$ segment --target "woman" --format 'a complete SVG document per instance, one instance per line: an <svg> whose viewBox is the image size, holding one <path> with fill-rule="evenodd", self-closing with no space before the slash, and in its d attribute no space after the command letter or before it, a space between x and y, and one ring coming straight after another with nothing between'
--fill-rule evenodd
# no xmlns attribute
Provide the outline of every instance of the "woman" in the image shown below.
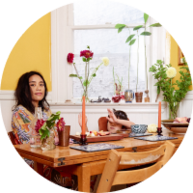
<svg viewBox="0 0 193 193"><path fill-rule="evenodd" d="M20 145L21 144L25 144L29 143L29 126L31 121L33 120L35 111L35 107L42 107L42 115L44 120L48 119L51 114L52 114L48 103L46 99L47 93L47 86L45 81L42 75L36 71L32 71L26 73L21 76L18 82L15 93L16 105L13 111L12 120L12 126L13 132ZM62 186L69 187L73 184L69 177L65 177L64 173L62 174L52 168L48 167L49 166L44 166L44 177ZM55 145L58 145L59 142L57 130L54 131L55 137ZM33 168L34 161L30 160L24 158L25 161ZM61 179L60 173L63 177Z"/></svg>

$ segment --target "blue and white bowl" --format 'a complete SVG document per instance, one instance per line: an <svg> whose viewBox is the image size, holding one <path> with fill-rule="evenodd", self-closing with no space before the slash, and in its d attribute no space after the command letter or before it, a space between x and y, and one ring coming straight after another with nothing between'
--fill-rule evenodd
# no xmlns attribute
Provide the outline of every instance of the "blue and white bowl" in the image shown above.
<svg viewBox="0 0 193 193"><path fill-rule="evenodd" d="M133 133L137 134L141 133L145 133L147 130L148 125L142 124L134 124L136 125L131 125L132 134Z"/></svg>

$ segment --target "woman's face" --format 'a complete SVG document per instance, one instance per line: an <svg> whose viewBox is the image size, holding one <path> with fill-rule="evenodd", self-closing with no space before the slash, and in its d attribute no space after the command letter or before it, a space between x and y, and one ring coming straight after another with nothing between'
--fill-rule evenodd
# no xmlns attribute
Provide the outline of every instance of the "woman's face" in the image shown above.
<svg viewBox="0 0 193 193"><path fill-rule="evenodd" d="M33 102L37 102L41 101L44 97L45 93L45 87L43 79L38 75L34 74L36 75L32 75L29 79L29 84L31 96Z"/></svg>
<svg viewBox="0 0 193 193"><path fill-rule="evenodd" d="M117 131L117 130L121 130L122 129L122 125L118 124L108 121L107 127L109 132L114 133L118 132Z"/></svg>

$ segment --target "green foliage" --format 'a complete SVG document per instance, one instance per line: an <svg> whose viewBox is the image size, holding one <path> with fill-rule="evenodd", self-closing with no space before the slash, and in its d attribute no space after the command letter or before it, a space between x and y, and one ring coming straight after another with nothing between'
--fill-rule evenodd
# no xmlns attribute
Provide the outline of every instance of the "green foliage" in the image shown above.
<svg viewBox="0 0 193 193"><path fill-rule="evenodd" d="M147 19L148 21L149 15L148 14L144 13L144 21L146 25Z"/></svg>
<svg viewBox="0 0 193 193"><path fill-rule="evenodd" d="M132 39L134 40L131 40L129 44L130 46L134 44L136 40L137 39Z"/></svg>
<svg viewBox="0 0 193 193"><path fill-rule="evenodd" d="M150 27L159 27L163 26L159 23L156 23L149 26Z"/></svg>
<svg viewBox="0 0 193 193"><path fill-rule="evenodd" d="M79 77L75 74L70 74L69 77Z"/></svg>
<svg viewBox="0 0 193 193"><path fill-rule="evenodd" d="M136 34L133 34L131 35L127 38L126 43L132 40L135 35Z"/></svg>
<svg viewBox="0 0 193 193"><path fill-rule="evenodd" d="M83 84L86 88L88 84L89 86L89 81L87 80L86 79L83 83Z"/></svg>
<svg viewBox="0 0 193 193"><path fill-rule="evenodd" d="M190 89L189 88L192 83L190 72L188 66L185 66L181 67L179 72L181 76L180 77L180 81L178 80L176 80L176 82L172 84L172 78L168 78L166 73L167 69L168 68L172 66L170 64L165 66L163 65L163 61L159 60L157 60L157 63L153 65L149 68L149 72L153 72L152 73L157 82L154 86L157 86L157 94L159 95L161 91L163 92L164 100L164 101L169 103L169 107L172 114L173 112L173 116L175 117L179 106L180 101L185 97L188 91L190 91ZM174 85L175 85L179 88L177 89L175 89Z"/></svg>
<svg viewBox="0 0 193 193"><path fill-rule="evenodd" d="M117 29L122 28L126 26L125 24L116 24L115 27Z"/></svg>
<svg viewBox="0 0 193 193"><path fill-rule="evenodd" d="M136 26L133 30L135 31L138 30L144 26L142 25L138 25L140 26Z"/></svg>
<svg viewBox="0 0 193 193"><path fill-rule="evenodd" d="M141 35L146 36L150 36L152 34L149 32L145 31L140 34Z"/></svg>
<svg viewBox="0 0 193 193"><path fill-rule="evenodd" d="M57 112L56 113L51 115L44 124L39 131L39 133L41 136L41 140L45 139L45 138L50 136L50 131L49 129L53 128L55 124L55 121L60 119L60 116L61 112L59 111Z"/></svg>

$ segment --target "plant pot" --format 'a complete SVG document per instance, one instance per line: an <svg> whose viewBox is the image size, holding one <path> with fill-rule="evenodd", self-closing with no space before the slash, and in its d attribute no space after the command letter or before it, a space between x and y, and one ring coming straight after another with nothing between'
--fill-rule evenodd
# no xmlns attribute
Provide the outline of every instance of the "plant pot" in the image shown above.
<svg viewBox="0 0 193 193"><path fill-rule="evenodd" d="M70 130L70 125L65 125L65 127L63 131L58 132L59 138L59 146L61 146L65 147L69 146L69 142Z"/></svg>
<svg viewBox="0 0 193 193"><path fill-rule="evenodd" d="M136 102L142 102L143 96L143 92L136 92L135 95Z"/></svg>

